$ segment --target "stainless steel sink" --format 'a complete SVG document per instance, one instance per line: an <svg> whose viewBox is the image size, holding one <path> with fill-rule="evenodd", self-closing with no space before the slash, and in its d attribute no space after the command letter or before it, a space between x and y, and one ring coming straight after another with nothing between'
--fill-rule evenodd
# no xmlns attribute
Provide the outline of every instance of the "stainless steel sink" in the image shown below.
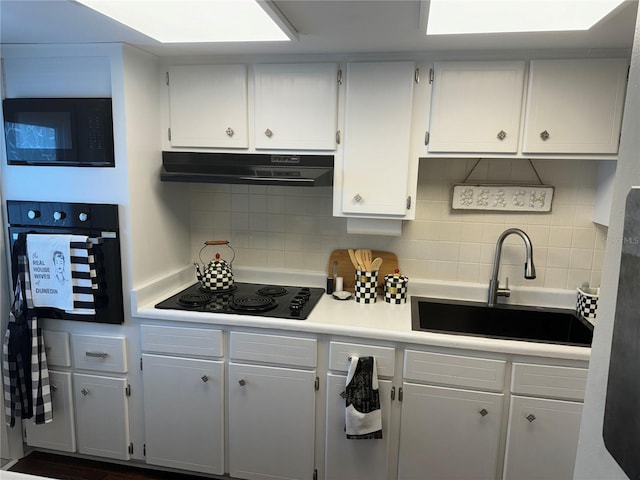
<svg viewBox="0 0 640 480"><path fill-rule="evenodd" d="M591 347L593 332L593 326L587 321L578 316L573 310L498 304L489 308L486 303L438 299L411 296L412 330L419 331L476 336L495 338Z"/></svg>

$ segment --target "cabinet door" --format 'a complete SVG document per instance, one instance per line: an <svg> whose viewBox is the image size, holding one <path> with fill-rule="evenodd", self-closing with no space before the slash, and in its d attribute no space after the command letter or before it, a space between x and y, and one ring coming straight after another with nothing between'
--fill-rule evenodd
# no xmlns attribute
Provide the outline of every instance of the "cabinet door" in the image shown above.
<svg viewBox="0 0 640 480"><path fill-rule="evenodd" d="M73 374L74 390L74 402L76 410L76 425L78 448L79 453L126 460L130 459L129 448L128 404L126 394L127 383L125 378L119 378L80 374Z"/></svg>
<svg viewBox="0 0 640 480"><path fill-rule="evenodd" d="M69 452L75 452L76 448L73 411L71 373L66 372L58 372L50 370L49 375L53 413L53 421L47 424L35 425L30 418L24 421L26 430L26 443L31 446L40 447Z"/></svg>
<svg viewBox="0 0 640 480"><path fill-rule="evenodd" d="M426 480L465 479L473 480L498 478L499 446L504 395L498 394L405 383L403 387L399 465L398 479L422 479Z"/></svg>
<svg viewBox="0 0 640 480"><path fill-rule="evenodd" d="M314 371L229 363L229 474L233 477L249 479L307 479L312 477L314 466L315 382L316 375Z"/></svg>
<svg viewBox="0 0 640 480"><path fill-rule="evenodd" d="M171 136L170 140L173 147L203 147L248 148L247 91L247 65L190 65L170 67L168 71L169 81L169 99Z"/></svg>
<svg viewBox="0 0 640 480"><path fill-rule="evenodd" d="M345 401L340 394L345 391L346 376L341 375L327 374L327 394L325 470L325 480L352 480L358 478L370 480L385 480L389 478L390 436L389 432L391 401L391 380L379 380L379 390L382 416L383 432L383 439L361 440L350 440L346 438L345 429Z"/></svg>
<svg viewBox="0 0 640 480"><path fill-rule="evenodd" d="M186 470L215 474L224 474L223 456L224 440L224 369L222 361L179 358L159 355L143 354L143 382L144 386L146 457L147 463Z"/></svg>
<svg viewBox="0 0 640 480"><path fill-rule="evenodd" d="M523 149L523 153L572 153L615 154L618 148L626 86L628 63L627 59L580 59L578 60L536 60L531 62Z"/></svg>
<svg viewBox="0 0 640 480"><path fill-rule="evenodd" d="M386 62L382 63L353 63L348 65L344 133L344 148L342 188L342 211L346 214L379 215L401 217L407 213L408 178L410 155L410 138L415 64L411 62Z"/></svg>
<svg viewBox="0 0 640 480"><path fill-rule="evenodd" d="M332 150L336 144L337 120L337 63L319 63L317 64L262 64L254 66L254 102L255 148L260 149Z"/></svg>
<svg viewBox="0 0 640 480"><path fill-rule="evenodd" d="M516 153L518 148L523 97L525 63L521 60L512 62L449 62L435 63L429 133L428 152L479 152Z"/></svg>
<svg viewBox="0 0 640 480"><path fill-rule="evenodd" d="M576 455L582 408L582 403L515 396L511 400L504 472L504 480L551 479L559 480L572 479Z"/></svg>

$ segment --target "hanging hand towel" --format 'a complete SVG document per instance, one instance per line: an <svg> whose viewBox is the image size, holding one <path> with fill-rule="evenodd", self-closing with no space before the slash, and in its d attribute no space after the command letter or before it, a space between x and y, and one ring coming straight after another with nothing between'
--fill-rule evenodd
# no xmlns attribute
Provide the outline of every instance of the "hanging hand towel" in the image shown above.
<svg viewBox="0 0 640 480"><path fill-rule="evenodd" d="M351 362L346 382L345 396L346 404L345 420L346 428L346 435L348 439L382 439L382 419L380 405L376 363L375 357L359 357L353 356Z"/></svg>
<svg viewBox="0 0 640 480"><path fill-rule="evenodd" d="M73 310L73 287L71 279L71 256L70 249L71 235L65 235L55 234L51 235L37 234L29 234L27 238L27 249L30 277L31 300L34 307L52 307L67 310Z"/></svg>
<svg viewBox="0 0 640 480"><path fill-rule="evenodd" d="M97 288L97 282L94 256L92 250L93 245L91 239L85 235L72 235L70 246L71 272L71 277L73 289L73 309L65 309L66 313L82 315L95 315L95 301L94 292Z"/></svg>

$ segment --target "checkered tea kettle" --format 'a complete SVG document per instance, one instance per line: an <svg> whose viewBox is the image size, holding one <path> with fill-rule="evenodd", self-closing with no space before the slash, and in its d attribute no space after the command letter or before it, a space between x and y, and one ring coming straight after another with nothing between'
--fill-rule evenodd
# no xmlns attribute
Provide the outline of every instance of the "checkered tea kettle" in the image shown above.
<svg viewBox="0 0 640 480"><path fill-rule="evenodd" d="M203 246L199 254L200 261L203 265L203 269L200 268L200 264L194 263L196 271L196 276L201 285L202 290L213 292L219 292L229 290L233 288L234 284L232 269L231 265L235 257L235 252L227 240L222 241L205 241ZM224 260L220 258L220 254L216 252L215 259L210 261L205 268L201 256L202 252L206 247L211 245L226 245L232 251L233 255L232 260L228 263Z"/></svg>

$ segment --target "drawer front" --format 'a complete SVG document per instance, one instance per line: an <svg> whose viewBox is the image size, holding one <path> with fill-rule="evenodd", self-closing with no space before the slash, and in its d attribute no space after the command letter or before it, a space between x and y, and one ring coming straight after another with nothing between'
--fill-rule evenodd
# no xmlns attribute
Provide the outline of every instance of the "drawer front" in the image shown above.
<svg viewBox="0 0 640 480"><path fill-rule="evenodd" d="M356 356L361 357L368 356L372 356L376 358L377 371L378 376L391 377L394 375L395 367L395 349L390 347L384 347L331 341L330 348L329 368L334 371L347 372L349 368L351 356Z"/></svg>
<svg viewBox="0 0 640 480"><path fill-rule="evenodd" d="M230 358L238 360L244 360L285 365L291 365L305 367L317 367L317 339L237 332L230 332Z"/></svg>
<svg viewBox="0 0 640 480"><path fill-rule="evenodd" d="M514 363L511 384L512 393L519 394L532 395L574 400L583 400L585 394L588 370L584 368L567 367L531 364Z"/></svg>
<svg viewBox="0 0 640 480"><path fill-rule="evenodd" d="M506 363L505 361L417 351L408 350L405 353L404 378L408 380L472 388L499 392L504 390Z"/></svg>
<svg viewBox="0 0 640 480"><path fill-rule="evenodd" d="M69 339L69 333L49 330L44 330L42 331L47 363L50 366L71 367L71 357Z"/></svg>
<svg viewBox="0 0 640 480"><path fill-rule="evenodd" d="M143 325L141 327L141 346L143 351L148 352L173 354L194 356L219 357L223 357L223 331L210 329L175 327Z"/></svg>
<svg viewBox="0 0 640 480"><path fill-rule="evenodd" d="M126 347L126 341L124 337L112 337L88 335L79 335L73 334L71 339L73 350L73 360L74 368L81 369L119 373L127 373Z"/></svg>

